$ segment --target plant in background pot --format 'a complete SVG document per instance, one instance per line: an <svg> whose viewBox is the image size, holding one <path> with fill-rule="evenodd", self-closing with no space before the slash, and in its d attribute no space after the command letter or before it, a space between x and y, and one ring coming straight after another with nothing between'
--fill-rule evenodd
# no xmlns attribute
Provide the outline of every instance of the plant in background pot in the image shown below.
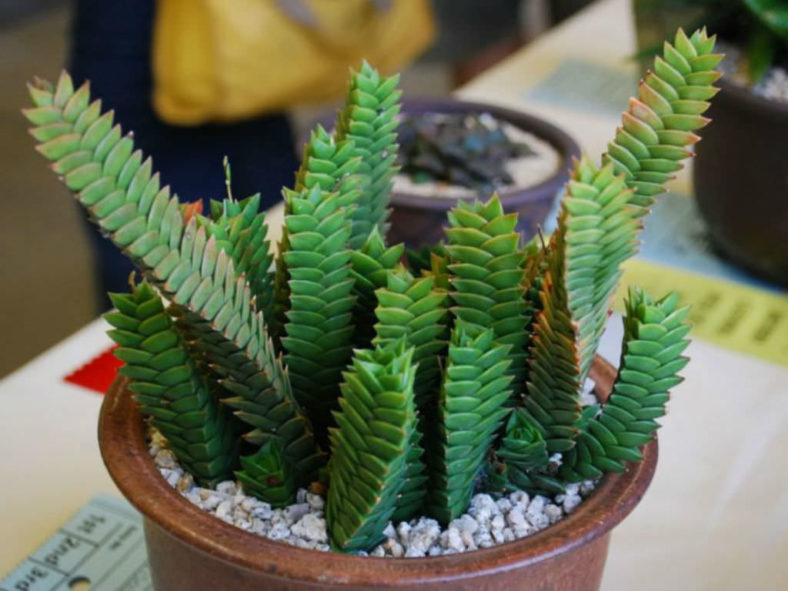
<svg viewBox="0 0 788 591"><path fill-rule="evenodd" d="M446 214L461 199L486 199L494 192L498 193L506 211L518 213L518 230L528 238L535 236L548 214L561 187L568 179L567 172L574 158L580 156L580 149L572 138L562 130L539 118L489 105L444 98L405 100L399 130L401 144L398 161L400 170L396 176L391 198L393 226L391 238L417 248L441 240Z"/></svg>
<svg viewBox="0 0 788 591"><path fill-rule="evenodd" d="M171 195L141 153L84 86L75 90L67 73L54 86L38 80L30 89L35 106L25 111L39 148L104 233L135 262L143 279L126 294L112 294L116 310L106 315L124 367L104 403L99 431L103 456L118 486L144 515L151 569L157 589L360 589L373 587L499 589L597 589L611 529L633 508L648 486L656 461L655 429L686 359L687 312L672 294L657 301L637 288L628 294L619 370L594 356L625 261L636 252L638 232L654 198L690 151L717 78L714 39L699 30L689 37L680 31L644 80L599 166L586 157L575 162L553 236L522 245L515 214L505 214L500 198L460 203L449 212L444 242L430 249L427 268L406 268L402 248L384 242L396 146L392 118L399 108L396 81L366 68L356 74L333 136L319 128L312 135L292 189L285 189L285 221L277 256L271 255L265 221L255 196L238 201L229 193L205 215ZM581 397L588 376L596 382L597 399Z"/></svg>
<svg viewBox="0 0 788 591"><path fill-rule="evenodd" d="M788 149L788 4L783 0L634 0L640 47L644 49L650 48L654 36L664 34L656 24L667 19L673 27L682 24L688 26L697 21L711 23L720 33L727 56L724 69L727 75L710 115L721 123L710 129L698 151L694 167L694 186L699 209L707 224L713 242L723 254L750 270L773 281L788 285L788 251L785 247L785 238L788 234Z"/></svg>

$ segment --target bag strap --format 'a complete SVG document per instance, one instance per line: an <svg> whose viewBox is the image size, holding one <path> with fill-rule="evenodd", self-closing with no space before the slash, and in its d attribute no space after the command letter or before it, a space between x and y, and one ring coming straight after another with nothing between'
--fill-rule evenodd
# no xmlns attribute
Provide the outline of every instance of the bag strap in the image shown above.
<svg viewBox="0 0 788 591"><path fill-rule="evenodd" d="M316 16L309 5L305 0L276 0L279 9L294 21L302 26L315 30L319 28L320 24ZM368 0L368 3L377 13L382 14L390 10L393 0Z"/></svg>

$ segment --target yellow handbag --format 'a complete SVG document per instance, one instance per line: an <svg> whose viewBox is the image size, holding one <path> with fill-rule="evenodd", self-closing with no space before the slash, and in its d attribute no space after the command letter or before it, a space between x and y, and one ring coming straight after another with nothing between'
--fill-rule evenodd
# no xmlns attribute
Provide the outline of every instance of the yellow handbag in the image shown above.
<svg viewBox="0 0 788 591"><path fill-rule="evenodd" d="M154 106L161 119L174 124L191 125L212 121L232 121L267 112L282 111L295 105L328 100L341 94L346 84L348 67L358 67L364 58L383 72L391 72L413 58L429 44L435 34L432 15L428 0L158 0L153 42Z"/></svg>

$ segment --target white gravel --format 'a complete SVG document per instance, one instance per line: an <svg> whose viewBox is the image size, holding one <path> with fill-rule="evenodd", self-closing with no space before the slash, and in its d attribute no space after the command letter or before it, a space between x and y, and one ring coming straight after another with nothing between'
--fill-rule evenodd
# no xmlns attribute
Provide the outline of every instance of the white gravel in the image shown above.
<svg viewBox="0 0 788 591"><path fill-rule="evenodd" d="M514 191L531 187L543 182L551 177L557 172L562 161L559 152L548 142L533 134L505 122L500 122L503 131L513 141L526 144L533 152L533 154L509 160L504 167L511 176L514 184L499 187L498 192L502 197ZM394 181L393 192L428 197L434 197L450 199L470 199L479 197L478 192L467 187L450 184L446 182L428 182L416 183L406 174L402 173L395 176Z"/></svg>
<svg viewBox="0 0 788 591"><path fill-rule="evenodd" d="M381 557L419 557L445 555L485 548L525 537L553 524L572 512L595 489L595 481L567 485L566 492L553 498L517 491L497 499L488 494L478 494L473 497L467 513L454 520L444 530L436 520L424 517L397 524L389 523L385 531L387 540L368 553L358 554ZM220 519L252 533L299 547L323 551L330 551L324 511L325 499L304 489L298 490L296 503L282 509L273 509L269 504L244 494L239 483L232 481L221 482L213 490L196 486L192 476L181 468L161 433L151 429L149 451L163 478L190 502ZM593 383L588 380L585 385L581 400L584 405L597 402L592 393ZM560 453L550 458L552 463L560 465Z"/></svg>

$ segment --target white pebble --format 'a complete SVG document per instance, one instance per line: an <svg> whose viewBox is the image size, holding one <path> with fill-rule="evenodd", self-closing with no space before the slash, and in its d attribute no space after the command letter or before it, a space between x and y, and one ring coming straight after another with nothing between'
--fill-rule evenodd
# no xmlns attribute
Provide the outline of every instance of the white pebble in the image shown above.
<svg viewBox="0 0 788 591"><path fill-rule="evenodd" d="M535 529L539 530L543 529L549 525L549 519L545 513L540 513L536 514L528 514L527 518L529 522Z"/></svg>
<svg viewBox="0 0 788 591"><path fill-rule="evenodd" d="M542 513L547 500L546 498L540 495L535 495L529 504L527 511L527 515L536 515Z"/></svg>
<svg viewBox="0 0 788 591"><path fill-rule="evenodd" d="M461 540L466 550L471 550L476 549L476 545L474 541L473 535L468 531L460 531Z"/></svg>
<svg viewBox="0 0 788 591"><path fill-rule="evenodd" d="M459 530L450 527L444 534L441 538L442 545L447 549L452 549L456 551L462 551L464 547Z"/></svg>
<svg viewBox="0 0 788 591"><path fill-rule="evenodd" d="M563 502L563 508L566 513L570 513L582 502L582 498L578 495L567 495Z"/></svg>
<svg viewBox="0 0 788 591"><path fill-rule="evenodd" d="M490 495L486 494L478 494L472 498L470 507L468 513L475 518L478 523L481 524L488 522L492 515L498 513L497 505Z"/></svg>
<svg viewBox="0 0 788 591"><path fill-rule="evenodd" d="M505 513L511 510L512 504L509 499L504 497L498 500L496 504L498 508L501 512Z"/></svg>
<svg viewBox="0 0 788 591"><path fill-rule="evenodd" d="M511 493L509 497L513 504L527 506L530 501L529 496L526 492L522 491L516 491Z"/></svg>
<svg viewBox="0 0 788 591"><path fill-rule="evenodd" d="M402 545L391 537L382 545L388 554L394 557L402 557L404 554L404 549Z"/></svg>
<svg viewBox="0 0 788 591"><path fill-rule="evenodd" d="M530 527L526 519L522 510L512 510L507 514L506 519L509 526L514 530L518 537L522 537L527 534Z"/></svg>
<svg viewBox="0 0 788 591"><path fill-rule="evenodd" d="M228 500L224 500L217 506L215 512L216 516L222 518L229 515L232 509L232 503Z"/></svg>
<svg viewBox="0 0 788 591"><path fill-rule="evenodd" d="M176 465L176 460L175 456L171 450L165 449L161 449L156 455L154 459L155 464L160 468L166 468L173 469Z"/></svg>
<svg viewBox="0 0 788 591"><path fill-rule="evenodd" d="M283 523L278 523L273 526L268 533L268 537L273 540L281 540L289 537L291 533L290 529Z"/></svg>
<svg viewBox="0 0 788 591"><path fill-rule="evenodd" d="M176 488L179 492L184 493L190 490L194 485L194 480L192 475L188 473L183 473L176 484Z"/></svg>
<svg viewBox="0 0 788 591"><path fill-rule="evenodd" d="M396 529L398 538L400 542L406 545L408 541L410 534L411 527L408 522L403 521L398 525Z"/></svg>
<svg viewBox="0 0 788 591"><path fill-rule="evenodd" d="M294 523L299 520L308 513L309 513L310 509L309 505L306 503L298 503L289 506L285 510L286 516L288 523Z"/></svg>
<svg viewBox="0 0 788 591"><path fill-rule="evenodd" d="M273 516L274 512L270 504L263 502L258 503L260 504L255 505L251 511L252 515L260 519L270 520Z"/></svg>
<svg viewBox="0 0 788 591"><path fill-rule="evenodd" d="M505 526L505 522L504 518L502 514L496 514L492 519L490 523L491 530L493 533L497 531L501 531Z"/></svg>
<svg viewBox="0 0 788 591"><path fill-rule="evenodd" d="M291 527L291 530L294 535L316 542L327 542L328 538L326 524L325 520L313 514L305 514L300 520Z"/></svg>
<svg viewBox="0 0 788 591"><path fill-rule="evenodd" d="M223 481L217 484L216 491L221 494L231 496L236 494L236 483L228 480L229 481Z"/></svg>
<svg viewBox="0 0 788 591"><path fill-rule="evenodd" d="M563 512L561 508L557 505L551 503L545 506L544 512L548 519L550 524L553 524L560 520L563 516Z"/></svg>
<svg viewBox="0 0 788 591"><path fill-rule="evenodd" d="M203 508L208 511L212 511L218 507L221 502L222 504L224 497L217 494L209 495L203 500Z"/></svg>
<svg viewBox="0 0 788 591"><path fill-rule="evenodd" d="M311 493L306 494L306 501L310 506L314 510L322 510L325 505L325 501L322 496Z"/></svg>
<svg viewBox="0 0 788 591"><path fill-rule="evenodd" d="M468 532L471 534L475 533L478 530L479 526L478 522L475 520L468 514L464 514L451 522L450 527L455 527L462 532Z"/></svg>
<svg viewBox="0 0 788 591"><path fill-rule="evenodd" d="M409 536L409 548L413 548L425 553L439 538L441 532L440 525L433 519L422 517L415 524L411 529ZM469 518L474 524L476 522Z"/></svg>

